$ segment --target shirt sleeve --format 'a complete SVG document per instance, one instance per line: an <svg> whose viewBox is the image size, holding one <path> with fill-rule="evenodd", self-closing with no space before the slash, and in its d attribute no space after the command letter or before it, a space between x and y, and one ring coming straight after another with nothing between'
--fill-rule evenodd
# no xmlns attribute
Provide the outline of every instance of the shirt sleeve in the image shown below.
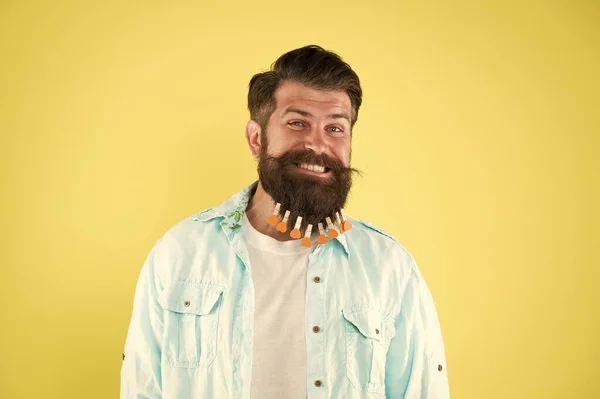
<svg viewBox="0 0 600 399"><path fill-rule="evenodd" d="M431 293L416 264L411 256L412 270L412 275L405 289L402 300L400 313L396 320L396 333L390 344L386 365L386 397L393 399L446 399L450 398L444 345L437 313Z"/></svg>
<svg viewBox="0 0 600 399"><path fill-rule="evenodd" d="M158 301L160 286L156 271L156 260L157 243L148 255L140 273L136 287L132 314L125 343L121 373L120 399L157 399L162 398L161 367L161 346L163 330L163 323L162 308Z"/></svg>

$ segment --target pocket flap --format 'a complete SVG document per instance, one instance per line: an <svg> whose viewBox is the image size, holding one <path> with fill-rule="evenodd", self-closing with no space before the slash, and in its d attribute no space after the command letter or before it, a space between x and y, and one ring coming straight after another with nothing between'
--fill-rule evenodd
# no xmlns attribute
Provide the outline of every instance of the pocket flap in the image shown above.
<svg viewBox="0 0 600 399"><path fill-rule="evenodd" d="M342 312L345 319L355 327L364 336L378 341L385 338L385 331L383 326L381 313L370 309L343 309Z"/></svg>
<svg viewBox="0 0 600 399"><path fill-rule="evenodd" d="M221 296L223 292L224 288L218 285L184 281L175 281L163 292L162 301L162 307L174 312L190 314L203 315L209 314L213 309Z"/></svg>

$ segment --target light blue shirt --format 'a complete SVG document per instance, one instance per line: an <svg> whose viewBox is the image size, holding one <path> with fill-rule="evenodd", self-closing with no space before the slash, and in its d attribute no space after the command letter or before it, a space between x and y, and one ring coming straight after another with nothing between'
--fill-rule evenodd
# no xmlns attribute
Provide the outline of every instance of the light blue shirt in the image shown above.
<svg viewBox="0 0 600 399"><path fill-rule="evenodd" d="M255 182L219 206L204 211L180 222L168 231L152 248L142 268L137 285L121 371L121 399L249 398L252 368L254 291L245 235L241 226L243 214L257 183ZM443 340L433 299L412 255L391 236L368 223L349 219L354 224L352 229L326 245L318 245L309 258L307 269L306 311L307 398L450 398ZM285 347L272 350L285 357Z"/></svg>

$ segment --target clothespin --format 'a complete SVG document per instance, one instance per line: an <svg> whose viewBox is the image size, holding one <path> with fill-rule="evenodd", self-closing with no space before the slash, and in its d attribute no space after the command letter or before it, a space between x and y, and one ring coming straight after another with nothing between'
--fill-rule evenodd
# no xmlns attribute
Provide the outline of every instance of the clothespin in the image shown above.
<svg viewBox="0 0 600 399"><path fill-rule="evenodd" d="M336 212L336 224L341 235L342 233L343 235L342 224L342 223L339 212Z"/></svg>
<svg viewBox="0 0 600 399"><path fill-rule="evenodd" d="M339 211L341 211L342 219L343 221L341 230L343 230L343 232L349 231L352 227L352 226L351 222L347 220L347 217L343 208Z"/></svg>
<svg viewBox="0 0 600 399"><path fill-rule="evenodd" d="M283 220L276 225L276 229L281 232L284 233L287 231L287 224L290 213L290 211L288 210L286 210Z"/></svg>
<svg viewBox="0 0 600 399"><path fill-rule="evenodd" d="M296 221L294 229L291 231L290 236L295 239L299 239L301 237L300 226L301 228L302 217L300 216L298 216Z"/></svg>
<svg viewBox="0 0 600 399"><path fill-rule="evenodd" d="M301 244L306 247L311 247L312 245L311 239L310 238L312 231L312 224L308 224L307 227L305 234L305 236L303 239Z"/></svg>
<svg viewBox="0 0 600 399"><path fill-rule="evenodd" d="M276 226L278 218L279 212L281 205L280 203L277 203L274 210L272 215L268 217L267 222L269 225Z"/></svg>
<svg viewBox="0 0 600 399"><path fill-rule="evenodd" d="M317 243L323 245L328 243L328 239L325 235L325 233L324 228L322 223L318 223L319 235L318 240L317 238Z"/></svg>
<svg viewBox="0 0 600 399"><path fill-rule="evenodd" d="M337 237L338 236L338 232L336 231L334 226L330 218L331 217L326 217L326 222L328 226L329 229L328 234L328 238L333 239Z"/></svg>

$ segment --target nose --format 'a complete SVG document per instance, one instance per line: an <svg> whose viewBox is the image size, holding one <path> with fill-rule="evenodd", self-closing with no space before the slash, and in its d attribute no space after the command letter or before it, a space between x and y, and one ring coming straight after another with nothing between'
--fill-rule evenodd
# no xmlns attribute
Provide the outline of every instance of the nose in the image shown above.
<svg viewBox="0 0 600 399"><path fill-rule="evenodd" d="M321 154L326 152L327 148L327 144L323 133L315 129L314 129L306 136L304 145L306 149L309 149L313 151L317 154Z"/></svg>

